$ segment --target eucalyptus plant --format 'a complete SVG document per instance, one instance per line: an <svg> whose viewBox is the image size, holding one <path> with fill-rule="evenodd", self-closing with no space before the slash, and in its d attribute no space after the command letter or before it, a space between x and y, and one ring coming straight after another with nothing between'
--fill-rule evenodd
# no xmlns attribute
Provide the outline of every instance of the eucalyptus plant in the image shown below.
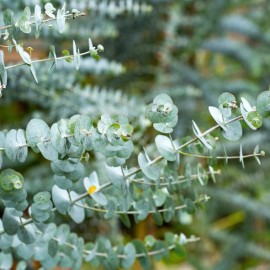
<svg viewBox="0 0 270 270"><path fill-rule="evenodd" d="M173 249L180 250L183 245L199 241L199 236L188 235L168 231L161 240L149 235L143 240L133 239L115 246L108 238L100 237L94 242L86 241L76 233L65 223L59 224L57 220L58 215L79 225L96 216L108 220L118 218L126 227L131 227L134 222L139 223L151 215L158 226L168 223L182 212L194 213L211 198L206 194L197 192L196 186L205 186L210 178L215 182L220 172L215 165L220 158L227 162L236 158L244 165L245 159L253 157L260 165L260 158L266 154L256 145L253 153L244 154L240 143L238 156L229 156L226 151L220 152L221 136L230 141L238 141L243 135L243 127L248 127L255 131L263 125L263 119L270 116L270 91L263 91L252 105L243 97L239 102L231 93L225 92L219 96L216 107L212 106L208 108L215 124L203 132L193 120L191 124L193 135L179 138L173 135L179 119L184 113L174 103L172 98L165 93L156 96L152 102L145 107L145 113L139 116L151 127L154 137L144 148L140 146L136 137L138 131L133 126L133 120L122 114L115 115L103 114L97 120L87 114L76 114L69 118L63 118L50 125L40 118L32 118L24 128L6 130L0 131L0 196L3 207L3 215L0 221L0 269L10 269L15 261L18 262L16 269L26 269L28 263L32 260L38 261L43 269L51 269L57 266L74 269L81 269L83 262L91 263L94 267L102 266L106 269L129 269L137 259L144 269L151 269L152 260L159 260L168 256ZM16 32L21 31L27 34L35 27L37 38L42 25L56 20L59 33L63 32L65 19L74 19L85 14L77 10L66 12L65 5L57 11L52 4L46 3L44 15L40 6L35 6L35 16L31 15L30 8L26 8L22 16L16 22L10 9L5 11L3 17L5 24L0 30L4 33L4 39L9 40L8 46L10 50L14 47L24 62L5 67L2 56L0 72L2 88L8 87L7 80L7 71L22 66L28 67L37 83L38 79L34 66L36 62L51 61L54 66L60 60L73 61L76 69L80 69L80 56L88 54L95 59L99 58L98 53L103 51L103 45L95 47L89 38L89 50L81 54L73 40L73 53L64 50L63 56L57 56L53 46L50 51L50 57L42 60L33 60L16 38ZM27 179L15 164L19 163L26 164L32 156L40 156L39 162L47 160L46 164L53 173L53 184L43 191L36 193L31 199L26 188ZM105 173L101 174L90 166L93 160L99 162ZM187 162L190 156L199 159L196 166ZM208 160L208 166L199 162L202 158Z"/></svg>

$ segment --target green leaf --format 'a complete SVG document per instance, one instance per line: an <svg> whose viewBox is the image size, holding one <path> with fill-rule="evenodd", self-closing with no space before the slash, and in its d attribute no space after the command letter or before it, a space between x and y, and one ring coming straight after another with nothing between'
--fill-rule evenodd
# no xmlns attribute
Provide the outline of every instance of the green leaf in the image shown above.
<svg viewBox="0 0 270 270"><path fill-rule="evenodd" d="M4 86L8 85L7 84L7 72L5 68L4 61L4 55L3 51L0 51L0 83Z"/></svg>
<svg viewBox="0 0 270 270"><path fill-rule="evenodd" d="M260 158L259 160L258 156L255 155L259 153L259 145L256 145L253 154L254 152L254 157L258 164L261 165Z"/></svg>
<svg viewBox="0 0 270 270"><path fill-rule="evenodd" d="M113 249L109 248L111 249L108 249L107 254L107 258L104 264L105 268L110 270L114 270L118 269L119 260L116 253Z"/></svg>
<svg viewBox="0 0 270 270"><path fill-rule="evenodd" d="M195 204L192 199L188 198L185 199L185 204L186 206L185 211L190 214L194 214L195 210L196 210L195 208Z"/></svg>
<svg viewBox="0 0 270 270"><path fill-rule="evenodd" d="M132 142L133 141L129 141L125 142L123 146L118 150L116 152L117 157L125 159L125 160L129 158L133 152L134 150L134 146Z"/></svg>
<svg viewBox="0 0 270 270"><path fill-rule="evenodd" d="M166 195L164 191L160 189L156 191L153 197L153 198L155 202L156 207L160 207L164 204L166 199Z"/></svg>
<svg viewBox="0 0 270 270"><path fill-rule="evenodd" d="M30 259L33 255L34 251L31 245L21 244L16 248L17 257L18 256L22 259L26 260L30 260Z"/></svg>
<svg viewBox="0 0 270 270"><path fill-rule="evenodd" d="M20 17L18 21L18 25L19 25L21 31L25 33L31 33L31 22L29 20L29 18L28 18L24 15Z"/></svg>
<svg viewBox="0 0 270 270"><path fill-rule="evenodd" d="M84 208L80 207L75 204L72 204L70 208L68 209L68 213L70 217L71 217L74 222L78 224L83 222L85 218L85 212ZM76 192L72 191L70 193L71 200L73 201L80 197Z"/></svg>
<svg viewBox="0 0 270 270"><path fill-rule="evenodd" d="M91 245L91 247L88 246L90 245L88 244L86 245L86 249L88 254L85 257L85 261L88 262L92 261L95 258L98 245L96 243L92 249L92 244L93 245L94 244L90 243ZM89 248L91 248L90 250Z"/></svg>
<svg viewBox="0 0 270 270"><path fill-rule="evenodd" d="M29 226L19 227L17 234L18 238L24 243L26 244L30 244L34 242L36 237L35 233L32 227L32 226L27 225Z"/></svg>
<svg viewBox="0 0 270 270"><path fill-rule="evenodd" d="M156 225L157 224L159 226L163 225L163 218L160 212L156 211L157 212L152 213L153 218Z"/></svg>
<svg viewBox="0 0 270 270"><path fill-rule="evenodd" d="M270 116L270 91L265 91L261 93L260 94L257 98L257 110L261 116L265 118Z"/></svg>
<svg viewBox="0 0 270 270"><path fill-rule="evenodd" d="M49 192L38 192L34 197L34 202L31 207L31 215L34 221L39 222L37 223L42 223L46 221L51 217L52 213L52 209L53 205L50 199L51 197Z"/></svg>
<svg viewBox="0 0 270 270"><path fill-rule="evenodd" d="M28 65L31 65L32 63L30 55L25 51L24 50L22 46L21 45L17 45L16 48L23 61Z"/></svg>
<svg viewBox="0 0 270 270"><path fill-rule="evenodd" d="M212 179L215 184L216 182L216 180L214 170L210 165L209 167L209 171Z"/></svg>
<svg viewBox="0 0 270 270"><path fill-rule="evenodd" d="M104 215L104 217L105 219L109 219L115 216L116 206L115 202L113 200L109 200L106 207L107 212Z"/></svg>
<svg viewBox="0 0 270 270"><path fill-rule="evenodd" d="M45 11L46 15L50 17L51 18L55 19L55 15L53 14L56 9L54 7L51 3L46 3L45 7Z"/></svg>
<svg viewBox="0 0 270 270"><path fill-rule="evenodd" d="M139 240L133 240L132 242L135 247L137 256L140 254L144 255L139 257L138 256L138 260L142 268L142 269L147 270L151 270L151 262L146 249L142 242Z"/></svg>
<svg viewBox="0 0 270 270"><path fill-rule="evenodd" d="M64 3L62 7L62 8L57 10L57 15L56 19L59 33L62 33L64 31L65 27L65 14L66 4Z"/></svg>
<svg viewBox="0 0 270 270"><path fill-rule="evenodd" d="M34 13L35 21L36 30L35 33L35 37L38 38L40 33L40 31L42 24L41 9L42 8L38 5L35 5L35 15Z"/></svg>
<svg viewBox="0 0 270 270"><path fill-rule="evenodd" d="M143 153L139 153L138 158L138 162L140 167L142 171L146 176L152 180L157 181L160 175L160 167L156 164L151 164L151 162L149 159L148 161L146 157Z"/></svg>
<svg viewBox="0 0 270 270"><path fill-rule="evenodd" d="M225 125L223 116L219 109L215 107L211 106L208 107L208 108L211 115L219 126L223 129L226 130L226 125Z"/></svg>
<svg viewBox="0 0 270 270"><path fill-rule="evenodd" d="M197 125L193 120L192 123L192 128L195 135L204 146L210 150L214 149L213 148L212 145L209 144L203 136L200 130Z"/></svg>
<svg viewBox="0 0 270 270"><path fill-rule="evenodd" d="M153 126L159 131L166 133L170 133L169 129L173 127L177 124L178 116L177 117L178 111L177 107L173 104L173 103L171 99L168 95L164 94L161 94L154 99L153 103L152 103L147 106L145 115L152 123L157 124ZM166 125L156 125L162 123Z"/></svg>
<svg viewBox="0 0 270 270"><path fill-rule="evenodd" d="M3 20L6 26L7 25L14 24L14 15L12 10L10 9L6 9L5 11L4 9L3 16Z"/></svg>
<svg viewBox="0 0 270 270"><path fill-rule="evenodd" d="M262 117L258 112L254 110L248 102L248 101L243 98L241 98L242 101L240 105L240 109L244 120L249 127L253 130L255 130L261 126L262 124Z"/></svg>
<svg viewBox="0 0 270 270"><path fill-rule="evenodd" d="M92 134L94 130L91 118L88 116L84 115L80 115L76 117L77 118L71 118L69 122L70 131L74 134L74 137L77 142L82 144L85 150L89 151L92 150L93 146L92 139ZM73 119L76 121L74 123L72 120Z"/></svg>
<svg viewBox="0 0 270 270"><path fill-rule="evenodd" d="M41 204L48 203L50 201L51 197L50 193L47 191L43 191L45 192L40 192L36 194L33 198L33 201L36 203Z"/></svg>
<svg viewBox="0 0 270 270"><path fill-rule="evenodd" d="M157 240L154 245L153 248L153 250L162 250L162 252L158 253L153 255L154 260L156 260L156 261L160 260L164 257L168 257L169 253L168 247L167 246L165 242L164 244L164 241Z"/></svg>
<svg viewBox="0 0 270 270"><path fill-rule="evenodd" d="M47 140L37 143L38 150L39 149L42 154L47 160L54 161L58 159L58 154L56 150L54 148L51 142L52 141L45 141Z"/></svg>
<svg viewBox="0 0 270 270"><path fill-rule="evenodd" d="M5 208L2 220L4 229L5 231L8 235L15 235L18 231L20 223L19 220L19 216L23 215L22 214L22 213L15 210L11 208Z"/></svg>
<svg viewBox="0 0 270 270"><path fill-rule="evenodd" d="M37 144L40 142L45 143L43 142L49 140L50 136L50 129L46 123L43 120L39 119L32 119L28 124L26 128L26 136L27 142L30 147L34 149L37 149Z"/></svg>
<svg viewBox="0 0 270 270"><path fill-rule="evenodd" d="M12 268L13 262L13 258L11 254L9 253L0 252L0 269L4 270L8 270Z"/></svg>
<svg viewBox="0 0 270 270"><path fill-rule="evenodd" d="M65 154L67 151L69 147L68 135L69 137L70 135L68 127L68 120L64 119L62 119L56 123L53 124L51 128L51 141L53 146L56 150L58 153Z"/></svg>
<svg viewBox="0 0 270 270"><path fill-rule="evenodd" d="M50 59L52 56L54 59L54 61L51 67L52 68L55 63L55 66L57 66L57 58L56 54L55 47L54 45L50 45L50 50L49 55Z"/></svg>
<svg viewBox="0 0 270 270"><path fill-rule="evenodd" d="M113 184L119 188L121 188L125 182L124 176L123 176L122 172L121 167L111 167L106 165L106 171L109 179Z"/></svg>
<svg viewBox="0 0 270 270"><path fill-rule="evenodd" d="M241 97L241 102L243 106L244 109L248 112L253 111L254 110L250 104L245 98Z"/></svg>
<svg viewBox="0 0 270 270"><path fill-rule="evenodd" d="M23 15L19 18L17 23L20 28L21 31L25 33L30 33L31 31L31 12L29 7L26 7L24 10Z"/></svg>
<svg viewBox="0 0 270 270"><path fill-rule="evenodd" d="M63 189L67 190L65 189L70 189L73 185L72 181L68 179L64 176L62 176L54 175L54 182L59 188Z"/></svg>
<svg viewBox="0 0 270 270"><path fill-rule="evenodd" d="M3 15L3 19L4 23L7 27L7 25L11 25L13 26L7 29L7 30L9 34L12 38L14 38L15 32L15 26L14 28L15 23L14 18L14 14L12 10L10 9L6 9L5 11L4 9Z"/></svg>
<svg viewBox="0 0 270 270"><path fill-rule="evenodd" d="M59 262L61 258L60 256L52 257L48 255L46 259L42 261L42 265L43 267L39 270L43 270L43 268L46 269L55 269L59 264Z"/></svg>
<svg viewBox="0 0 270 270"><path fill-rule="evenodd" d="M156 241L156 239L151 235L147 235L144 240L146 246L153 247Z"/></svg>
<svg viewBox="0 0 270 270"><path fill-rule="evenodd" d="M48 243L45 243L41 241L40 241L36 243L35 242L34 249L35 252L34 253L33 259L37 261L42 261L47 258L47 257L49 253L48 252Z"/></svg>
<svg viewBox="0 0 270 270"><path fill-rule="evenodd" d="M28 148L26 142L25 134L24 130L20 129L17 132L17 142L19 146L19 148L17 154L17 158L19 162L24 162L26 160L28 152Z"/></svg>
<svg viewBox="0 0 270 270"><path fill-rule="evenodd" d="M166 232L165 235L165 241L168 246L170 246L174 244L175 240L175 234L174 234L171 232Z"/></svg>
<svg viewBox="0 0 270 270"><path fill-rule="evenodd" d="M227 129L225 130L227 131L223 130L221 132L224 138L231 141L237 141L241 138L243 133L242 131L242 127L240 121L235 121L228 124L226 124Z"/></svg>
<svg viewBox="0 0 270 270"><path fill-rule="evenodd" d="M17 132L14 128L7 133L5 141L5 152L7 156L11 161L15 162L16 160L17 154L19 147L17 144Z"/></svg>
<svg viewBox="0 0 270 270"><path fill-rule="evenodd" d="M167 103L171 103L172 104L173 102L170 96L166 94L161 94L157 96L156 96L153 101L154 104L158 104L158 105Z"/></svg>
<svg viewBox="0 0 270 270"><path fill-rule="evenodd" d="M5 136L1 131L0 133L0 148L4 148L5 146ZM1 169L3 161L3 152L4 151L0 150L0 169Z"/></svg>
<svg viewBox="0 0 270 270"><path fill-rule="evenodd" d="M78 181L79 180L84 176L84 172L85 170L83 164L80 162L79 162L75 164L75 169L73 171L66 173L65 174L66 177L70 180L74 182Z"/></svg>
<svg viewBox="0 0 270 270"><path fill-rule="evenodd" d="M54 239L50 239L48 242L48 252L50 256L55 257L58 251L59 246L57 241Z"/></svg>
<svg viewBox="0 0 270 270"><path fill-rule="evenodd" d="M52 166L54 168L58 171L67 173L71 173L75 171L78 165L78 159L76 158L70 158L66 160L57 160L53 161Z"/></svg>
<svg viewBox="0 0 270 270"><path fill-rule="evenodd" d="M59 264L60 267L63 268L70 268L68 267L72 266L73 262L72 257L71 259L70 255L62 254Z"/></svg>
<svg viewBox="0 0 270 270"><path fill-rule="evenodd" d="M27 265L25 261L21 261L17 264L16 269L17 270L26 270L27 266Z"/></svg>
<svg viewBox="0 0 270 270"><path fill-rule="evenodd" d="M256 129L261 127L262 125L262 116L256 111L252 111L247 114L247 119L251 124L251 125L255 127Z"/></svg>
<svg viewBox="0 0 270 270"><path fill-rule="evenodd" d="M236 105L236 100L234 96L231 93L225 92L221 94L218 99L219 107L220 112L221 112L224 117L230 117L231 115L232 108Z"/></svg>
<svg viewBox="0 0 270 270"><path fill-rule="evenodd" d="M177 157L176 154L176 152L174 148L173 143L167 136L159 135L155 137L155 140L156 146L159 152L166 160L171 161L175 161Z"/></svg>
<svg viewBox="0 0 270 270"><path fill-rule="evenodd" d="M45 210L40 209L38 204L32 204L31 209L31 216L35 222L42 223L46 221L50 218L50 212L49 212ZM51 206L52 209L52 204L53 203L47 204Z"/></svg>
<svg viewBox="0 0 270 270"><path fill-rule="evenodd" d="M18 190L23 188L24 182L23 176L19 173L15 171L12 169L6 169L0 173L0 185L3 190L6 191Z"/></svg>
<svg viewBox="0 0 270 270"><path fill-rule="evenodd" d="M17 131L13 129L7 133L5 141L5 149L7 157L14 162L17 158L20 162L24 162L26 160L28 152L27 144L26 143L24 131L20 129Z"/></svg>
<svg viewBox="0 0 270 270"><path fill-rule="evenodd" d="M187 180L183 186L184 187L190 187L191 183L191 177L192 171L190 163L187 163L185 167L184 173L186 180Z"/></svg>
<svg viewBox="0 0 270 270"><path fill-rule="evenodd" d="M147 199L140 200L136 202L135 203L134 208L139 212L137 217L140 221L145 219L148 215L149 209L150 211L149 207L149 203Z"/></svg>
<svg viewBox="0 0 270 270"><path fill-rule="evenodd" d="M180 239L178 240L180 245L185 245L188 241L187 242L187 237L182 233L181 233L178 238Z"/></svg>
<svg viewBox="0 0 270 270"><path fill-rule="evenodd" d="M80 54L79 49L77 50L76 44L74 40L73 41L73 54L75 66L76 70L78 70L80 66Z"/></svg>
<svg viewBox="0 0 270 270"><path fill-rule="evenodd" d="M55 235L60 246L61 245L62 245L67 242L67 239L70 232L70 229L68 225L66 224L61 224L58 228L56 233Z"/></svg>
<svg viewBox="0 0 270 270"><path fill-rule="evenodd" d="M125 258L122 259L121 265L124 269L128 269L134 264L136 257L136 250L133 244L132 243L128 243L124 248L124 252Z"/></svg>
<svg viewBox="0 0 270 270"><path fill-rule="evenodd" d="M54 185L52 189L52 196L53 202L57 209L59 213L63 214L64 215L66 214L70 206L70 201L68 192L65 190L61 189L55 185Z"/></svg>
<svg viewBox="0 0 270 270"><path fill-rule="evenodd" d="M48 224L47 226L47 223L43 229L39 229L41 230L43 234L42 233L42 238L44 241L48 241L53 238L56 233L57 228L56 224L52 223Z"/></svg>
<svg viewBox="0 0 270 270"><path fill-rule="evenodd" d="M197 167L197 171L198 179L199 183L203 186L207 184L208 177L207 176L204 169L203 168L200 162L199 164L198 162Z"/></svg>
<svg viewBox="0 0 270 270"><path fill-rule="evenodd" d="M30 70L36 82L37 84L38 82L38 80L36 74L35 69L33 64L32 64L28 67L30 67Z"/></svg>
<svg viewBox="0 0 270 270"><path fill-rule="evenodd" d="M242 148L242 144L240 144L239 159L239 160L241 163L243 168L245 168L243 154Z"/></svg>
<svg viewBox="0 0 270 270"><path fill-rule="evenodd" d="M119 217L120 219L127 228L131 228L131 223L128 215L126 214L120 214Z"/></svg>
<svg viewBox="0 0 270 270"><path fill-rule="evenodd" d="M70 54L68 50L62 50L62 55L67 57L65 59L65 60L70 63L72 60L72 56L71 58Z"/></svg>
<svg viewBox="0 0 270 270"><path fill-rule="evenodd" d="M163 212L164 221L168 223L169 222L170 222L174 215L175 211L175 207L174 200L170 197L168 196L166 199L164 206L164 210L165 209L167 210Z"/></svg>

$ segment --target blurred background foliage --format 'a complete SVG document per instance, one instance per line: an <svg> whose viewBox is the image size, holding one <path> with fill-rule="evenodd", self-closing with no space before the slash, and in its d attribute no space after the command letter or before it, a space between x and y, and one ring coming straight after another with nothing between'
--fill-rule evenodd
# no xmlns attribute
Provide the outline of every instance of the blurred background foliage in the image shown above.
<svg viewBox="0 0 270 270"><path fill-rule="evenodd" d="M76 41L77 46L83 51L88 49L88 37L96 44L102 44L106 50L98 62L86 56L82 61L80 70L76 72L72 64L63 62L50 70L50 65L42 64L35 65L40 84L35 84L28 69L23 67L10 70L8 88L4 90L0 108L0 120L1 128L25 128L27 122L35 116L41 117L49 124L77 113L87 114L96 119L103 113L128 115L136 129L137 152L142 146L153 142L153 131L141 117L144 107L148 103L159 93L170 94L179 109L179 122L174 135L180 138L191 134L191 119L197 120L203 130L214 124L207 110L208 105L216 106L218 96L225 91L231 92L239 98L244 96L253 105L259 93L268 89L270 81L270 23L267 15L270 11L269 0L151 0L147 1L137 0L66 0L67 9L75 8L88 13L86 17L69 21L65 32L61 35L52 28L43 29L41 37L38 41L31 35L23 37L24 47L33 47L33 58L47 57L51 43L55 45L57 56L64 49L72 50L72 40ZM228 166L220 161L215 166L222 171L215 184L210 183L203 189L212 199L192 216L184 212L172 222L161 227L155 226L151 217L138 225L134 223L131 230L124 228L118 220L105 221L97 215L81 225L69 224L74 230L90 241L98 235L109 237L117 243L118 239L142 238L148 233L161 237L168 230L201 236L200 243L188 245L186 252L177 249L165 262L155 264L156 269L240 270L245 269L270 269L270 209L269 159L266 155L260 167L254 160L247 161L245 170L238 161L230 161ZM39 160L34 155L23 168L26 178L31 179L29 191L35 193L47 186L51 185L52 174L47 163ZM268 154L270 150L269 137L270 121L265 121L262 129L254 134L246 128L245 135L241 141L244 153L251 153L257 143ZM33 0L0 0L1 11L9 7L16 13L21 12L26 5L32 7L36 4L44 4L49 1ZM239 155L239 143L228 143L223 141L229 155ZM5 52L5 65L20 61L19 56ZM91 160L91 166L98 167L97 157ZM51 1L57 7L61 6L63 1ZM196 165L198 160L190 157L189 162ZM140 269L137 264L133 269Z"/></svg>

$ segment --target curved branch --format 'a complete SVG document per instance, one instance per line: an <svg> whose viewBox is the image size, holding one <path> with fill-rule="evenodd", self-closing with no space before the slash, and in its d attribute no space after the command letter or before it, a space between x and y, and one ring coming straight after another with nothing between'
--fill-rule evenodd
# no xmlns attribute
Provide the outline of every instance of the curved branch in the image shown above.
<svg viewBox="0 0 270 270"><path fill-rule="evenodd" d="M217 157L201 155L197 154L193 154L181 151L177 151L181 154L185 156L195 157L199 158L210 159L217 159L222 160L227 159L225 160L234 159L238 159L241 157L239 156L217 156ZM242 158L244 159L252 157L260 156L264 156L264 152L259 152L261 153L255 153L243 155Z"/></svg>
<svg viewBox="0 0 270 270"><path fill-rule="evenodd" d="M72 55L57 57L53 58L55 57L41 59L33 60L32 59L31 64L41 62L46 62L50 61L61 60L65 59L72 58L75 56L71 54ZM24 62L22 62L14 65L13 65L5 67L6 70L14 68L25 65L30 65ZM78 56L83 56L91 53L89 49L88 51L78 54Z"/></svg>
<svg viewBox="0 0 270 270"><path fill-rule="evenodd" d="M72 13L68 14L65 14L65 18L68 20L69 19L74 19L78 17L84 16L88 15L84 12L80 12L75 14L77 15L75 17ZM54 21L58 18L47 18L49 19L42 20L41 23L44 24L48 23L49 22ZM9 29L10 28L14 26L15 25L5 25L0 27L0 31L3 30ZM34 25L35 23L36 22L31 22L30 25Z"/></svg>
<svg viewBox="0 0 270 270"><path fill-rule="evenodd" d="M75 203L75 205L80 207L86 209L92 210L98 212L106 213L109 211L107 210L102 208L92 207L86 204L82 205L84 204ZM192 201L196 204L202 202L207 202L210 198L209 196L205 195L204 195L199 198L199 199ZM132 215L141 213L140 212L135 210L133 211L114 211L115 214L132 214ZM171 209L169 208L164 208L162 209L151 210L147 213L150 214L152 214L158 212L160 213L165 212L171 211ZM187 205L185 204L181 205L179 205L174 207L175 210L178 210L187 208Z"/></svg>

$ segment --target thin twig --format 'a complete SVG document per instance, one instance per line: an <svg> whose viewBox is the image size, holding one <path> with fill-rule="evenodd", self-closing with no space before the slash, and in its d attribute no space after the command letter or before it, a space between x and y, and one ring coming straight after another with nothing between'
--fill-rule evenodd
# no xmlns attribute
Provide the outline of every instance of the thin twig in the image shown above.
<svg viewBox="0 0 270 270"><path fill-rule="evenodd" d="M71 12L70 14L66 14L65 17L67 19L74 19L78 17L85 16L86 16L86 13L84 12L79 12L81 13L77 13L75 17ZM49 22L54 21L58 18L56 17L54 18L49 18L42 21L40 22L44 24L45 24ZM3 30L9 29L10 28L14 26L15 25L5 25L0 27L0 31ZM35 24L35 23L34 21L29 24L31 25Z"/></svg>
<svg viewBox="0 0 270 270"><path fill-rule="evenodd" d="M33 60L32 59L31 64L40 62L44 62L51 61L60 60L64 59L73 58L74 55L70 54L72 55L63 56L59 57L55 57L54 59L54 57L41 59ZM6 70L14 68L25 65L30 65L24 62L22 62L14 65L13 65L5 67ZM88 51L78 54L80 56L86 55L91 53L89 52L91 51Z"/></svg>

